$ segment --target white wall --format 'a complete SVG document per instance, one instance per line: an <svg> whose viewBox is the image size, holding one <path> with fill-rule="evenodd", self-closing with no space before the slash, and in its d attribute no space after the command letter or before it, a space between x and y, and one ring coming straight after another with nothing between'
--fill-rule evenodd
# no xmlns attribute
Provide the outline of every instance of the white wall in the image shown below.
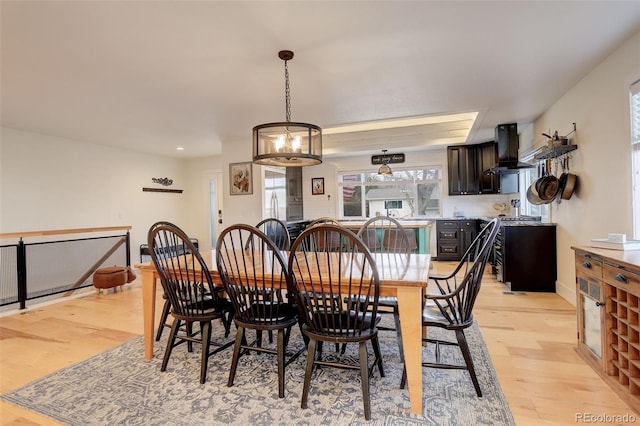
<svg viewBox="0 0 640 426"><path fill-rule="evenodd" d="M187 187L184 161L177 160L40 134L6 128L2 128L0 135L0 233L78 228L121 226L131 225L132 263L138 262L138 246L146 241L146 234L151 224L158 220L168 220L179 224L186 222L185 201L189 198L192 188ZM168 177L175 181L170 188L184 189L183 194L142 192L142 187L163 187L150 181L154 178Z"/></svg>
<svg viewBox="0 0 640 426"><path fill-rule="evenodd" d="M255 164L252 166L253 178L253 194L249 195L230 195L229 172L229 164L239 162L252 162L252 156L251 133L249 128L247 131L248 139L241 141L225 141L220 159L220 165L223 172L223 178L224 198L223 203L224 207L223 220L225 226L240 223L257 224L262 218L263 194L263 184L264 176L263 167Z"/></svg>
<svg viewBox="0 0 640 426"><path fill-rule="evenodd" d="M575 279L573 246L588 245L592 238L606 237L609 232L632 234L631 164L629 90L631 83L640 78L640 32L638 32L584 78L534 122L536 142L541 145L544 138L540 133L557 130L561 135L572 131L572 123L576 122L577 130L575 139L578 149L572 152L571 171L579 176L578 186L572 198L559 204L552 204L552 221L557 222L558 274L557 292L575 305Z"/></svg>

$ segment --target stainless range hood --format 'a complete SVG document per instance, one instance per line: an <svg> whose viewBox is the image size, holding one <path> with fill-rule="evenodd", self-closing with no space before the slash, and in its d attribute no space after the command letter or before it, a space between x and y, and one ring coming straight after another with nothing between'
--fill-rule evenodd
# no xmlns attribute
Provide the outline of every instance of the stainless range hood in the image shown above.
<svg viewBox="0 0 640 426"><path fill-rule="evenodd" d="M495 131L495 140L498 146L498 162L486 172L500 174L517 173L521 170L536 167L528 163L518 161L518 155L519 143L517 129L517 123L509 123L496 126Z"/></svg>

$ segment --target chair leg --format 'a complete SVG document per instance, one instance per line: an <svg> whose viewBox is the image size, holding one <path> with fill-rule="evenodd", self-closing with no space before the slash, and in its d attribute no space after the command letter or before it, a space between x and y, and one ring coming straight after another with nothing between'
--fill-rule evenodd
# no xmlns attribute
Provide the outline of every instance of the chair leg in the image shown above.
<svg viewBox="0 0 640 426"><path fill-rule="evenodd" d="M310 384L310 380L315 358L316 347L317 341L314 339L310 339L308 346L308 351L306 365L304 381L302 397L301 404L301 408L307 408L307 403Z"/></svg>
<svg viewBox="0 0 640 426"><path fill-rule="evenodd" d="M193 321L185 321L186 325L185 323L186 331L187 335L191 337L193 334ZM188 352L192 352L193 350L193 342L191 341L187 341L187 346Z"/></svg>
<svg viewBox="0 0 640 426"><path fill-rule="evenodd" d="M376 337L372 339L372 343L373 349L375 356L375 361L378 367L381 377L385 377L384 369L383 366L383 362L380 348L379 341L377 337ZM373 373L373 370L374 366L372 366L371 373Z"/></svg>
<svg viewBox="0 0 640 426"><path fill-rule="evenodd" d="M166 322L167 322L170 311L171 305L170 306L170 301L167 299L164 304L161 318L157 331L155 340L158 341L160 340L164 330Z"/></svg>
<svg viewBox="0 0 640 426"><path fill-rule="evenodd" d="M363 395L364 411L366 420L370 420L371 415L370 410L370 403L369 382L368 359L366 346L366 342L359 342L359 358L360 364L361 382Z"/></svg>
<svg viewBox="0 0 640 426"><path fill-rule="evenodd" d="M208 361L210 347L211 325L212 327L211 321L202 321L200 322L202 342L201 362L200 383L204 384L206 380Z"/></svg>
<svg viewBox="0 0 640 426"><path fill-rule="evenodd" d="M175 343L177 333L180 326L181 321L178 319L174 319L172 324L170 333L168 341L166 347L160 371L165 372L173 348Z"/></svg>
<svg viewBox="0 0 640 426"><path fill-rule="evenodd" d="M472 381L478 397L482 397L482 393L480 387L476 374L473 361L470 352L466 339L466 337L463 330L456 330L456 337L463 356Z"/></svg>
<svg viewBox="0 0 640 426"><path fill-rule="evenodd" d="M283 329L279 329L277 333L277 358L278 378L278 382L279 398L284 398L285 384L284 380L285 378L285 333ZM272 335L272 331L268 332Z"/></svg>
<svg viewBox="0 0 640 426"><path fill-rule="evenodd" d="M404 389L406 385L407 379L406 364L404 364L403 367L403 372L400 385L400 389Z"/></svg>
<svg viewBox="0 0 640 426"><path fill-rule="evenodd" d="M224 338L225 337L226 338L229 336L232 322L233 322L233 313L231 312L226 312L226 314L223 314L222 320L225 330Z"/></svg>
<svg viewBox="0 0 640 426"><path fill-rule="evenodd" d="M404 356L402 336L401 329L400 319L399 315L398 308L397 306L394 306L393 316L394 318L396 332L399 351L400 361L404 363Z"/></svg>
<svg viewBox="0 0 640 426"><path fill-rule="evenodd" d="M235 341L234 348L231 365L229 377L227 386L231 387L233 384L236 372L238 360L240 355L241 348L244 337L244 327L238 327Z"/></svg>
<svg viewBox="0 0 640 426"><path fill-rule="evenodd" d="M262 347L262 330L256 330L256 341L255 345L258 347ZM262 352L257 352L260 353Z"/></svg>

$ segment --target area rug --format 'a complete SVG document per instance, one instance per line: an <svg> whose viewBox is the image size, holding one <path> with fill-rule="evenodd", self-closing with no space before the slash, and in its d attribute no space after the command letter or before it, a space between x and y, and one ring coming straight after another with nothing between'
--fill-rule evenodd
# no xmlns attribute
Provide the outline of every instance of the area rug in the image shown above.
<svg viewBox="0 0 640 426"><path fill-rule="evenodd" d="M423 416L411 415L408 391L399 389L403 366L399 359L395 332L381 331L380 336L386 377L381 378L377 369L370 381L371 401L371 421L365 419L358 371L324 367L313 372L307 410L300 408L306 352L286 368L286 397L279 400L275 358L268 354L253 354L241 357L234 385L227 387L231 353L230 349L210 357L207 381L202 386L199 382L200 361L198 347L190 354L184 345L175 348L166 372L159 372L165 340L155 344L154 360L144 360L142 336L0 396L4 400L70 425L360 425L514 425L514 420L500 386L479 329L475 324L468 330L467 335L484 397L477 398L467 371L423 368ZM296 328L292 333L290 348L302 347L302 338ZM451 362L463 362L456 347L444 354ZM346 356L356 355L357 344L347 346ZM324 355L331 356L335 349L325 344ZM432 355L429 348L423 348L423 360ZM429 331L436 337L437 330Z"/></svg>

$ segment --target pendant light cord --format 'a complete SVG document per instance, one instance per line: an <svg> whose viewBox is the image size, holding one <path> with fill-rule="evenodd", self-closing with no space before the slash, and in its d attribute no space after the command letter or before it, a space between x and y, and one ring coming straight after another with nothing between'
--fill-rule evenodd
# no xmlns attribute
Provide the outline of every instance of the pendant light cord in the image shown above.
<svg viewBox="0 0 640 426"><path fill-rule="evenodd" d="M286 119L287 122L290 122L291 113L290 96L289 74L287 60L284 61L285 65L285 97L286 103L285 107Z"/></svg>

